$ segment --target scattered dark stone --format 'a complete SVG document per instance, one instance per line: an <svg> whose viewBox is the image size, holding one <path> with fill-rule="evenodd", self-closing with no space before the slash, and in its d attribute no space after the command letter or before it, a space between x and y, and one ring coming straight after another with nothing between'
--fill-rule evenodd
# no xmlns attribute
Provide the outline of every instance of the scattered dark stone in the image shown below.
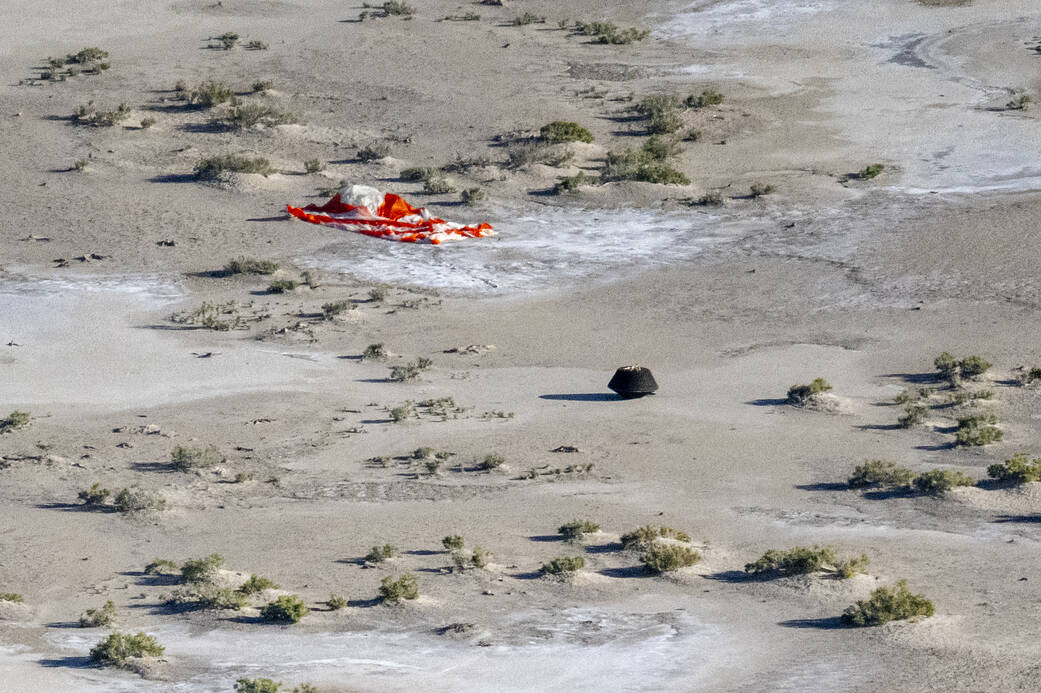
<svg viewBox="0 0 1041 693"><path fill-rule="evenodd" d="M608 384L609 388L624 398L638 398L655 392L659 388L650 370L641 366L626 366L618 369Z"/></svg>

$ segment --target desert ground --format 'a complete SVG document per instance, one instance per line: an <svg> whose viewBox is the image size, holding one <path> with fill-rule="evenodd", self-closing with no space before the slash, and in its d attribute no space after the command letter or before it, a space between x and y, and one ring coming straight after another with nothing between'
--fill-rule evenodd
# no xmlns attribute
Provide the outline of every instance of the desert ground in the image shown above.
<svg viewBox="0 0 1041 693"><path fill-rule="evenodd" d="M1000 483L987 469L1017 455L1039 456L1039 350L1041 177L1038 155L1041 85L1041 11L1029 0L701 0L619 3L506 0L504 6L418 0L405 14L331 0L182 0L148 3L7 0L0 9L0 647L0 691L232 691L239 679L282 681L282 691L1001 691L1036 690L1041 620L1041 483ZM352 182L395 193L451 221L492 223L498 235L435 246L397 243L289 218L285 205L320 204ZM934 613L863 628L842 623L846 607L900 581L932 602ZM684 176L666 183L609 176L606 162L623 150L647 151L653 125L640 105L656 95L669 102L655 162ZM845 580L833 564L802 574L744 569L767 551L816 546L870 562ZM916 483L856 487L846 482L865 460L888 460L914 476L948 469L971 479L938 493ZM100 667L91 649L114 633L152 635L164 652ZM606 387L618 366L650 367L660 388L653 396L622 400ZM196 176L200 161L226 153L267 159L266 172ZM942 352L987 360L983 373L944 379L933 363ZM697 562L656 574L642 560L654 546L697 555ZM553 120L580 123L593 142L546 143L539 130ZM264 605L294 595L311 611L294 623L270 622ZM598 43L575 22L647 30L626 43ZM973 417L999 432L982 445L958 444L958 420ZM380 599L382 581L412 575L417 599ZM635 547L623 536L648 524L680 531ZM788 389L818 377L832 388L794 405ZM193 584L183 564L214 554L224 560ZM555 558L581 556L582 568L555 577L539 570ZM207 82L227 85L232 97L209 107L197 97ZM107 67L57 60L97 46ZM115 617L81 628L80 616L111 601ZM597 526L569 541L557 529L577 519ZM268 274L227 271L233 259L257 260ZM434 167L440 189L402 171ZM241 585L254 574L274 582L242 597ZM243 126L233 117L245 104L264 117ZM456 534L465 542L455 555L441 541Z"/></svg>

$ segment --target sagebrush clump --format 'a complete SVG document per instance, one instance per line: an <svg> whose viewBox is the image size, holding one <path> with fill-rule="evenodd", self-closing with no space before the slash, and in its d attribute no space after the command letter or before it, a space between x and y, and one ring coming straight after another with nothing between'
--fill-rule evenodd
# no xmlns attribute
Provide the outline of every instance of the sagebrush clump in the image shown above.
<svg viewBox="0 0 1041 693"><path fill-rule="evenodd" d="M558 528L558 533L566 541L572 542L581 540L585 535L594 533L600 531L600 525L589 520L574 520L563 525Z"/></svg>
<svg viewBox="0 0 1041 693"><path fill-rule="evenodd" d="M670 539L689 543L691 539L690 535L685 532L666 526L648 525L639 527L632 531L622 535L620 539L623 549L630 549L645 550L660 539Z"/></svg>
<svg viewBox="0 0 1041 693"><path fill-rule="evenodd" d="M224 559L220 554L214 553L204 557L185 561L181 567L181 578L184 583L195 584L211 583L215 580L224 564Z"/></svg>
<svg viewBox="0 0 1041 693"><path fill-rule="evenodd" d="M133 635L114 632L89 651L90 660L102 666L112 666L125 668L130 658L159 657L164 653L165 648L159 645L155 638L142 632Z"/></svg>
<svg viewBox="0 0 1041 693"><path fill-rule="evenodd" d="M106 627L111 625L115 622L116 608L115 603L108 599L101 607L94 609L89 609L80 617L79 622L80 627L88 628L99 627Z"/></svg>
<svg viewBox="0 0 1041 693"><path fill-rule="evenodd" d="M0 420L0 434L8 433L25 427L29 424L31 417L28 412L14 410L8 416Z"/></svg>
<svg viewBox="0 0 1041 693"><path fill-rule="evenodd" d="M824 378L818 377L813 380L809 385L794 385L790 387L787 393L787 399L788 403L798 406L804 405L815 395L821 394L829 391L833 388Z"/></svg>
<svg viewBox="0 0 1041 693"><path fill-rule="evenodd" d="M218 178L221 174L226 172L259 174L265 176L272 174L275 170L266 158L251 158L244 156L232 154L224 154L202 159L194 166L194 176L201 180L212 180Z"/></svg>
<svg viewBox="0 0 1041 693"><path fill-rule="evenodd" d="M975 486L977 483L976 479L954 470L945 469L943 470L934 470L920 474L914 478L912 484L916 492L927 495L942 495L959 486Z"/></svg>
<svg viewBox="0 0 1041 693"><path fill-rule="evenodd" d="M584 567L585 563L583 556L566 557L557 557L541 565L538 572L542 575L565 577L572 576Z"/></svg>
<svg viewBox="0 0 1041 693"><path fill-rule="evenodd" d="M847 608L841 616L841 620L844 625L857 627L882 625L890 621L932 617L935 611L934 604L922 595L913 594L907 589L906 580L900 580L894 587L881 586L872 592L868 600L859 600L853 605Z"/></svg>
<svg viewBox="0 0 1041 693"><path fill-rule="evenodd" d="M829 546L816 546L811 547L798 546L788 550L769 550L760 558L745 565L745 572L757 576L784 576L808 574L825 571L833 572L845 580L864 570L870 561L865 554L840 560L834 548Z"/></svg>
<svg viewBox="0 0 1041 693"><path fill-rule="evenodd" d="M977 414L957 419L956 440L957 445L966 446L982 446L1000 441L1003 437L1003 431L996 426L997 420L994 414Z"/></svg>
<svg viewBox="0 0 1041 693"><path fill-rule="evenodd" d="M187 472L214 466L222 463L226 460L215 445L209 445L203 448L191 448L179 445L171 452L171 465L175 470Z"/></svg>
<svg viewBox="0 0 1041 693"><path fill-rule="evenodd" d="M594 138L588 129L573 121L554 121L541 127L540 132L540 138L549 143L554 144L571 142L575 141L589 143L593 142Z"/></svg>
<svg viewBox="0 0 1041 693"><path fill-rule="evenodd" d="M309 613L310 609L296 595L282 595L266 605L261 611L261 617L266 621L284 623L296 623Z"/></svg>
<svg viewBox="0 0 1041 693"><path fill-rule="evenodd" d="M987 473L989 477L1003 483L1015 485L1041 481L1041 458L1030 459L1025 453L1018 453L1001 463L996 463L988 466Z"/></svg>
<svg viewBox="0 0 1041 693"><path fill-rule="evenodd" d="M883 460L869 460L856 466L847 483L849 487L854 488L878 487L885 488L897 488L909 486L916 476L915 472L909 469L898 467L895 463Z"/></svg>
<svg viewBox="0 0 1041 693"><path fill-rule="evenodd" d="M385 602L396 604L404 600L413 600L418 598L418 584L414 575L407 573L395 579L390 576L384 577L378 590L380 598Z"/></svg>
<svg viewBox="0 0 1041 693"><path fill-rule="evenodd" d="M654 543L638 558L649 572L660 574L696 564L702 558L699 553L686 546L678 544L668 544Z"/></svg>

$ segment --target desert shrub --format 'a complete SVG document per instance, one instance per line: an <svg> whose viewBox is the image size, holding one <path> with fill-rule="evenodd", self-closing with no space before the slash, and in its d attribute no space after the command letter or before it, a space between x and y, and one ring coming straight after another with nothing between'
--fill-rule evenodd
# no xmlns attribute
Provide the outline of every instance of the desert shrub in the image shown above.
<svg viewBox="0 0 1041 693"><path fill-rule="evenodd" d="M826 392L831 390L832 386L823 378L817 377L809 385L794 385L790 387L787 393L787 402L794 405L803 405L814 395Z"/></svg>
<svg viewBox="0 0 1041 693"><path fill-rule="evenodd" d="M110 626L115 622L116 608L114 602L108 599L103 606L96 609L89 609L80 617L79 622L80 627L89 628L106 626Z"/></svg>
<svg viewBox="0 0 1041 693"><path fill-rule="evenodd" d="M102 127L112 127L128 119L132 110L127 103L121 103L114 109L110 111L99 111L94 105L94 101L90 101L86 104L79 106L73 117L73 122L80 125L86 125Z"/></svg>
<svg viewBox="0 0 1041 693"><path fill-rule="evenodd" d="M822 571L825 565L832 565L836 563L837 557L834 548L826 546L822 547L816 545L812 547L798 546L786 551L770 549L756 561L745 564L744 571L754 575L773 574L782 576L791 575L807 574Z"/></svg>
<svg viewBox="0 0 1041 693"><path fill-rule="evenodd" d="M996 427L997 419L993 414L977 414L957 419L956 444L964 446L981 446L1000 441L1003 437L1003 431Z"/></svg>
<svg viewBox="0 0 1041 693"><path fill-rule="evenodd" d="M883 460L868 460L854 468L853 474L849 477L847 484L852 488L861 488L875 486L886 488L907 487L914 479L916 474L909 469L898 467L894 463Z"/></svg>
<svg viewBox="0 0 1041 693"><path fill-rule="evenodd" d="M594 141L593 135L584 127L575 122L569 121L554 121L541 127L540 132L540 137L545 141L552 144L580 141L581 142L590 143Z"/></svg>
<svg viewBox="0 0 1041 693"><path fill-rule="evenodd" d="M95 47L88 47L81 50L74 54L66 55L65 62L70 63L83 65L87 64L100 62L109 57L109 53L102 49Z"/></svg>
<svg viewBox="0 0 1041 693"><path fill-rule="evenodd" d="M204 557L185 561L181 567L181 578L184 583L195 584L211 583L215 580L224 563L224 559L220 554L214 553Z"/></svg>
<svg viewBox="0 0 1041 693"><path fill-rule="evenodd" d="M10 413L6 418L0 419L0 434L7 433L11 431L17 430L27 426L31 418L30 413L16 410Z"/></svg>
<svg viewBox="0 0 1041 693"><path fill-rule="evenodd" d="M209 445L204 448L191 448L179 445L170 453L171 465L175 470L187 472L197 469L215 466L226 460L215 445Z"/></svg>
<svg viewBox="0 0 1041 693"><path fill-rule="evenodd" d="M959 363L960 370L963 377L973 379L978 377L987 371L993 364L976 355L972 355L962 359Z"/></svg>
<svg viewBox="0 0 1041 693"><path fill-rule="evenodd" d="M496 453L492 453L485 456L478 466L479 469L488 471L501 467L505 462L505 458L500 454Z"/></svg>
<svg viewBox="0 0 1041 693"><path fill-rule="evenodd" d="M933 388L906 388L893 399L896 404L909 404L916 403L931 396L933 392Z"/></svg>
<svg viewBox="0 0 1041 693"><path fill-rule="evenodd" d="M674 544L664 544L654 543L640 556L640 560L648 571L660 574L693 565L699 561L701 557L699 553L686 546Z"/></svg>
<svg viewBox="0 0 1041 693"><path fill-rule="evenodd" d="M237 43L240 37L236 32L227 32L218 37L221 42L223 50L231 50Z"/></svg>
<svg viewBox="0 0 1041 693"><path fill-rule="evenodd" d="M383 601L390 603L399 603L403 600L413 600L418 598L418 585L415 576L407 572L396 579L390 576L384 577L377 592Z"/></svg>
<svg viewBox="0 0 1041 693"><path fill-rule="evenodd" d="M583 556L575 556L573 557L557 557L541 565L539 569L540 574L553 576L570 577L583 568L585 564Z"/></svg>
<svg viewBox="0 0 1041 693"><path fill-rule="evenodd" d="M691 542L691 537L687 533L670 527L653 525L640 526L632 531L622 535L620 539L623 549L630 549L645 550L661 538L672 539L685 542Z"/></svg>
<svg viewBox="0 0 1041 693"><path fill-rule="evenodd" d="M373 546L369 552L363 559L369 563L380 563L397 555L398 549L389 543L382 546Z"/></svg>
<svg viewBox="0 0 1041 693"><path fill-rule="evenodd" d="M246 50L266 50L270 47L268 44L262 41L258 40L250 40L246 45Z"/></svg>
<svg viewBox="0 0 1041 693"><path fill-rule="evenodd" d="M607 182L628 180L671 185L688 185L691 181L686 175L665 163L654 159L644 151L627 149L620 151L610 151L606 154L604 166L601 170L600 178L602 182Z"/></svg>
<svg viewBox="0 0 1041 693"><path fill-rule="evenodd" d="M445 178L439 177L426 179L423 184L423 189L425 193L432 194L446 194L455 192L455 189Z"/></svg>
<svg viewBox="0 0 1041 693"><path fill-rule="evenodd" d="M142 632L133 635L114 632L90 650L90 660L102 666L126 667L129 658L152 657L160 657L164 652L164 648L158 644L155 638Z"/></svg>
<svg viewBox="0 0 1041 693"><path fill-rule="evenodd" d="M414 361L401 365L391 367L389 378L392 382L412 382L418 379L421 372L430 366L430 360L421 358Z"/></svg>
<svg viewBox="0 0 1041 693"><path fill-rule="evenodd" d="M415 8L400 0L390 0L382 5L382 9L385 14L391 16L395 16L410 17L415 14Z"/></svg>
<svg viewBox="0 0 1041 693"><path fill-rule="evenodd" d="M345 608L349 605L347 599L337 595L331 594L326 603L331 610L340 610Z"/></svg>
<svg viewBox="0 0 1041 693"><path fill-rule="evenodd" d="M583 172L580 172L573 176L561 177L555 184L553 190L554 194L572 193L577 192L582 185L589 185L597 183L598 179Z"/></svg>
<svg viewBox="0 0 1041 693"><path fill-rule="evenodd" d="M579 541L587 534L598 532L600 527L597 523L587 520L577 520L577 519L560 526L557 531L565 541Z"/></svg>
<svg viewBox="0 0 1041 693"><path fill-rule="evenodd" d="M717 191L713 191L704 194L695 200L693 200L690 204L694 206L721 206L725 204L725 201L723 195Z"/></svg>
<svg viewBox="0 0 1041 693"><path fill-rule="evenodd" d="M680 153L681 150L675 139L663 137L659 135L652 135L644 144L640 150L650 158L655 161L664 161L670 157Z"/></svg>
<svg viewBox="0 0 1041 693"><path fill-rule="evenodd" d="M452 551L461 550L464 545L464 540L462 536L458 535L447 535L442 540L442 546L447 550Z"/></svg>
<svg viewBox="0 0 1041 693"><path fill-rule="evenodd" d="M989 465L986 472L990 478L1003 482L1016 485L1031 482L1041 481L1041 458L1029 459L1026 454L1018 453L1001 463Z"/></svg>
<svg viewBox="0 0 1041 693"><path fill-rule="evenodd" d="M1018 367L1017 380L1021 386L1027 386L1041 379L1041 367L1034 367L1029 367L1031 368L1022 367Z"/></svg>
<svg viewBox="0 0 1041 693"><path fill-rule="evenodd" d="M958 359L948 352L944 352L934 359L934 366L942 378L949 380L952 384L956 384L961 377L973 379L977 378L989 369L993 365L980 357L975 355Z"/></svg>
<svg viewBox="0 0 1041 693"><path fill-rule="evenodd" d="M199 108L207 109L222 104L231 100L234 96L233 90L223 83L210 80L202 83L187 93L187 99L188 103Z"/></svg>
<svg viewBox="0 0 1041 693"><path fill-rule="evenodd" d="M240 258L230 260L224 267L222 272L226 275L245 274L259 274L264 275L271 274L279 269L279 263L274 261L265 260L261 260L253 258L239 257Z"/></svg>
<svg viewBox="0 0 1041 693"><path fill-rule="evenodd" d="M99 506L104 504L110 495L109 489L101 487L99 483L95 482L89 489L82 490L78 493L78 497L86 506Z"/></svg>
<svg viewBox="0 0 1041 693"><path fill-rule="evenodd" d="M434 167L415 167L403 169L398 176L404 181L419 182L428 180L443 175L443 169Z"/></svg>
<svg viewBox="0 0 1041 693"><path fill-rule="evenodd" d="M775 192L775 187L772 185L760 183L753 183L750 187L750 197L756 198L770 194Z"/></svg>
<svg viewBox="0 0 1041 693"><path fill-rule="evenodd" d="M860 556L846 558L840 561L836 565L836 571L841 579L849 579L860 573L864 573L869 562L868 556L862 553Z"/></svg>
<svg viewBox="0 0 1041 693"><path fill-rule="evenodd" d="M236 681L233 690L237 693L278 693L283 683L267 678L257 678L255 679L241 678Z"/></svg>
<svg viewBox="0 0 1041 693"><path fill-rule="evenodd" d="M251 91L258 94L269 90L272 88L273 84L270 80L258 80L253 82L250 86Z"/></svg>
<svg viewBox="0 0 1041 693"><path fill-rule="evenodd" d="M696 95L692 94L685 99L684 105L690 108L698 109L721 104L724 102L725 98L723 94L713 89L709 88Z"/></svg>
<svg viewBox="0 0 1041 693"><path fill-rule="evenodd" d="M298 281L286 279L279 279L270 283L268 287L268 292L278 294L294 291L299 286Z"/></svg>
<svg viewBox="0 0 1041 693"><path fill-rule="evenodd" d="M167 508L167 502L161 495L132 486L119 491L114 498L113 506L118 512L127 513L153 511L160 511Z"/></svg>
<svg viewBox="0 0 1041 693"><path fill-rule="evenodd" d="M22 595L17 593L0 593L0 602L23 603L24 599Z"/></svg>
<svg viewBox="0 0 1041 693"><path fill-rule="evenodd" d="M867 180L872 179L881 174L885 167L884 164L876 163L867 166L859 171L856 175L856 177L862 180Z"/></svg>
<svg viewBox="0 0 1041 693"><path fill-rule="evenodd" d="M475 568L482 568L486 566L491 553L479 546L475 546L471 551L466 551L461 549L453 551L451 554L454 568L459 571L463 571Z"/></svg>
<svg viewBox="0 0 1041 693"><path fill-rule="evenodd" d="M321 307L323 318L327 320L331 320L338 315L354 308L354 304L345 300L346 301L341 301L325 303Z"/></svg>
<svg viewBox="0 0 1041 693"><path fill-rule="evenodd" d="M296 116L291 113L278 110L268 105L262 104L244 104L233 107L225 113L212 119L212 124L235 130L242 130L252 128L259 125L270 126L289 124L297 122Z"/></svg>
<svg viewBox="0 0 1041 693"><path fill-rule="evenodd" d="M363 162L370 162L380 160L389 155L390 151L390 147L388 143L383 141L373 141L358 151L357 158Z"/></svg>
<svg viewBox="0 0 1041 693"><path fill-rule="evenodd" d="M642 30L634 28L622 29L610 22L580 22L575 22L573 29L574 33L593 37L597 43L618 45L627 44L646 39L650 34L649 30Z"/></svg>
<svg viewBox="0 0 1041 693"><path fill-rule="evenodd" d="M920 474L912 482L914 489L919 493L929 495L943 495L953 488L960 486L974 486L978 482L973 478L955 470L944 469L946 470L934 470Z"/></svg>
<svg viewBox="0 0 1041 693"><path fill-rule="evenodd" d="M1027 110L1032 102L1032 97L1028 94L1020 94L1015 96L1004 105L1004 110Z"/></svg>
<svg viewBox="0 0 1041 693"><path fill-rule="evenodd" d="M368 360L383 360L386 356L386 352L382 343L375 343L367 346L362 355L363 359Z"/></svg>
<svg viewBox="0 0 1041 693"><path fill-rule="evenodd" d="M464 204L470 206L475 205L486 197L485 193L480 187L464 189L460 194L460 201Z"/></svg>
<svg viewBox="0 0 1041 693"><path fill-rule="evenodd" d="M180 572L180 567L173 561L166 559L156 559L145 566L143 572L148 575L162 575Z"/></svg>
<svg viewBox="0 0 1041 693"><path fill-rule="evenodd" d="M400 423L416 415L415 408L412 402L407 402L400 406L389 409L388 413L394 423Z"/></svg>
<svg viewBox="0 0 1041 693"><path fill-rule="evenodd" d="M247 596L257 594L269 589L278 589L279 586L270 579L253 574L236 590L240 593Z"/></svg>
<svg viewBox="0 0 1041 693"><path fill-rule="evenodd" d="M188 604L195 608L215 610L240 610L249 604L249 600L245 594L229 587L222 587L215 584L201 584L190 590L185 590L175 594L168 603L181 605Z"/></svg>
<svg viewBox="0 0 1041 693"><path fill-rule="evenodd" d="M523 26L535 23L545 23L545 18L527 11L524 14L513 17L512 24L515 26Z"/></svg>
<svg viewBox="0 0 1041 693"><path fill-rule="evenodd" d="M85 159L75 161L73 165L73 169L78 172L82 172L86 170L89 162Z"/></svg>
<svg viewBox="0 0 1041 693"><path fill-rule="evenodd" d="M320 160L315 158L307 160L304 163L305 172L308 174L315 174L321 171L323 167L323 165Z"/></svg>
<svg viewBox="0 0 1041 693"><path fill-rule="evenodd" d="M147 116L149 117L142 118L140 122L140 127L143 129L148 129L154 125L158 121L153 117Z"/></svg>
<svg viewBox="0 0 1041 693"><path fill-rule="evenodd" d="M311 610L296 595L282 595L266 605L261 611L261 617L267 622L296 623Z"/></svg>
<svg viewBox="0 0 1041 693"><path fill-rule="evenodd" d="M905 620L920 617L928 618L934 614L934 605L922 595L914 595L907 589L906 580L900 580L894 587L883 586L873 590L868 600L858 600L855 605L848 607L842 615L841 620L844 625L857 627L882 625L893 620Z"/></svg>
<svg viewBox="0 0 1041 693"><path fill-rule="evenodd" d="M492 554L481 546L475 546L471 549L470 564L476 568L482 568L486 566Z"/></svg>
<svg viewBox="0 0 1041 693"><path fill-rule="evenodd" d="M223 172L252 173L267 176L276 171L266 158L251 158L244 156L232 154L224 154L202 159L195 166L193 171L196 178L203 180L210 180L218 178Z"/></svg>
<svg viewBox="0 0 1041 693"><path fill-rule="evenodd" d="M909 403L904 406L904 414L898 418L898 425L904 428L909 428L923 423L926 419L928 412L928 408L922 405Z"/></svg>

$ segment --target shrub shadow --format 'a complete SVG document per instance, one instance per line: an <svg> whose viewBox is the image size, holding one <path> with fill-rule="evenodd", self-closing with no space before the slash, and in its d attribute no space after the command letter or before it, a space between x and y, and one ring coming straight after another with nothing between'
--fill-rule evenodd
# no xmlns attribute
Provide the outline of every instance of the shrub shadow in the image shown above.
<svg viewBox="0 0 1041 693"><path fill-rule="evenodd" d="M905 488L896 488L894 489L880 489L864 491L862 497L869 500L884 500L896 498L912 498L918 495L913 490Z"/></svg>
<svg viewBox="0 0 1041 693"><path fill-rule="evenodd" d="M46 628L56 628L60 629L77 628L77 629L81 627L79 621L62 621L58 622L52 622L44 624Z"/></svg>
<svg viewBox="0 0 1041 693"><path fill-rule="evenodd" d="M70 656L66 657L40 659L38 662L41 666L49 668L67 667L68 668L94 668L97 666L88 656Z"/></svg>
<svg viewBox="0 0 1041 693"><path fill-rule="evenodd" d="M795 485L794 488L805 491L842 491L849 490L848 484L843 482L819 482L819 483Z"/></svg>
<svg viewBox="0 0 1041 693"><path fill-rule="evenodd" d="M553 535L537 535L529 536L528 539L532 541L539 542L562 542L563 538L561 535L555 534Z"/></svg>
<svg viewBox="0 0 1041 693"><path fill-rule="evenodd" d="M915 449L935 452L940 451L951 450L957 447L956 442L948 442L934 445L921 445L915 446Z"/></svg>
<svg viewBox="0 0 1041 693"><path fill-rule="evenodd" d="M789 628L818 629L829 630L843 628L841 618L837 616L811 619L793 619L779 622L778 625Z"/></svg>
<svg viewBox="0 0 1041 693"><path fill-rule="evenodd" d="M610 553L620 551L623 549L623 545L619 542L611 542L606 544L585 546L585 552L591 554L599 554Z"/></svg>
<svg viewBox="0 0 1041 693"><path fill-rule="evenodd" d="M383 601L381 597L375 597L370 599L356 599L348 600L348 606L360 608L371 608L380 605Z"/></svg>
<svg viewBox="0 0 1041 693"><path fill-rule="evenodd" d="M598 574L614 578L650 578L652 574L641 565L637 566L631 566L615 568L607 568L597 571Z"/></svg>
<svg viewBox="0 0 1041 693"><path fill-rule="evenodd" d="M197 181L195 174L166 174L157 176L147 179L149 182L158 183L192 183Z"/></svg>
<svg viewBox="0 0 1041 693"><path fill-rule="evenodd" d="M1004 515L996 515L992 522L997 523L1041 523L1041 515L1012 515L1004 514Z"/></svg>
<svg viewBox="0 0 1041 693"><path fill-rule="evenodd" d="M729 583L736 583L747 582L756 580L756 577L749 574L743 571L732 570L709 574L705 574L705 578L717 581Z"/></svg>
<svg viewBox="0 0 1041 693"><path fill-rule="evenodd" d="M538 579L542 577L542 573L538 571L527 571L529 572L514 573L509 576L521 580L533 580Z"/></svg>
<svg viewBox="0 0 1041 693"><path fill-rule="evenodd" d="M899 379L907 383L919 384L940 382L941 378L938 373L886 373L879 377Z"/></svg>
<svg viewBox="0 0 1041 693"><path fill-rule="evenodd" d="M112 506L96 505L89 505L81 503L43 503L34 506L39 509L52 510L58 510L68 512L99 512L106 513L117 512Z"/></svg>
<svg viewBox="0 0 1041 693"><path fill-rule="evenodd" d="M905 428L898 423L894 423L892 424L864 424L853 426L859 430L899 430Z"/></svg>
<svg viewBox="0 0 1041 693"><path fill-rule="evenodd" d="M746 405L759 406L780 406L788 403L788 398L761 398L745 402Z"/></svg>
<svg viewBox="0 0 1041 693"><path fill-rule="evenodd" d="M595 402L604 401L620 401L624 399L619 395L612 393L576 393L572 394L552 394L540 395L539 398L547 400L570 401Z"/></svg>
<svg viewBox="0 0 1041 693"><path fill-rule="evenodd" d="M146 472L171 473L175 471L173 465L169 462L135 462L130 464L130 468L135 471Z"/></svg>

